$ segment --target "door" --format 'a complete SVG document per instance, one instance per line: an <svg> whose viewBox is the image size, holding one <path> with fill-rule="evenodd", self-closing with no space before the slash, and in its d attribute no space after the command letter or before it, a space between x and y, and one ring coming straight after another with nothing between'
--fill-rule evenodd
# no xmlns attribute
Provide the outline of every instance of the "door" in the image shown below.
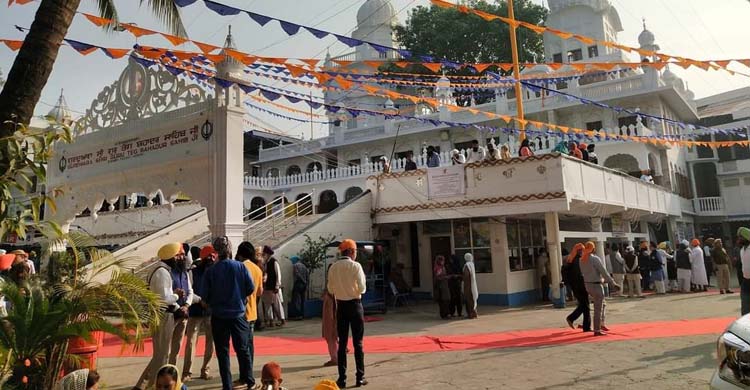
<svg viewBox="0 0 750 390"><path fill-rule="evenodd" d="M443 255L446 259L450 259L452 252L451 244L451 240L449 236L443 237L430 237L431 259L431 268L434 264L435 258L439 255Z"/></svg>

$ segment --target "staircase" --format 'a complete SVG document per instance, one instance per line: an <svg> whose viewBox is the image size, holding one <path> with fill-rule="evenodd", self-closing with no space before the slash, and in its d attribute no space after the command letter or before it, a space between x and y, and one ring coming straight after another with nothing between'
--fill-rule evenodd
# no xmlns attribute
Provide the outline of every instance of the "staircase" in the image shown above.
<svg viewBox="0 0 750 390"><path fill-rule="evenodd" d="M282 197L244 216L243 220L248 225L244 232L244 239L252 243L256 246L267 245L275 248L289 238L295 235L320 219L324 214L314 214L312 198L315 191L291 203L286 203ZM163 245L165 236L171 241L187 242L191 246L201 247L210 243L211 233L204 228L209 224L204 208L197 217L190 220L195 223L200 219L202 228L178 233L170 229L184 220L179 221L133 243L115 252L114 255L123 255L134 258L126 263L126 268L145 280L157 264L154 255L159 248L152 245L142 248L136 243L142 242L157 243Z"/></svg>

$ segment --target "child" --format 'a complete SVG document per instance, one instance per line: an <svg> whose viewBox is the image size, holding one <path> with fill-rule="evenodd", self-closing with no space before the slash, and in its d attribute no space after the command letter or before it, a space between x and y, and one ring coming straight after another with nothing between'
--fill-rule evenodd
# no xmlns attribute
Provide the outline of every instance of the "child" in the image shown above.
<svg viewBox="0 0 750 390"><path fill-rule="evenodd" d="M173 365L168 364L161 367L157 373L157 376L155 386L155 390L188 390L187 386L182 383L179 376L177 367Z"/></svg>
<svg viewBox="0 0 750 390"><path fill-rule="evenodd" d="M283 381L281 375L281 368L278 363L274 362L269 362L263 366L261 376L262 390L288 390L280 385Z"/></svg>

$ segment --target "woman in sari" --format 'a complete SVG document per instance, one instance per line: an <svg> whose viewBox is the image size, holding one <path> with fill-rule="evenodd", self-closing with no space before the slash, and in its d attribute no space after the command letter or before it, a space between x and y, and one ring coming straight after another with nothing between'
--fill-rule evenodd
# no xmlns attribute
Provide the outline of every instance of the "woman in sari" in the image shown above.
<svg viewBox="0 0 750 390"><path fill-rule="evenodd" d="M463 269L464 295L466 302L467 315L469 319L473 319L477 318L477 310L478 289L476 281L476 273L475 266L473 262L473 255L467 252L464 256L465 263Z"/></svg>
<svg viewBox="0 0 750 390"><path fill-rule="evenodd" d="M439 304L440 317L443 319L447 319L449 314L450 292L448 282L449 275L445 266L445 259L442 255L436 256L436 258L433 270L434 282L434 287L433 292L434 298Z"/></svg>

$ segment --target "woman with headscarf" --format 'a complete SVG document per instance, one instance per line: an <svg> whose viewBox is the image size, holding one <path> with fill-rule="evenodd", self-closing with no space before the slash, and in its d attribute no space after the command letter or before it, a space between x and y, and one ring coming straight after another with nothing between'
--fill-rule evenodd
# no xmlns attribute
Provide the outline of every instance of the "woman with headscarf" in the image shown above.
<svg viewBox="0 0 750 390"><path fill-rule="evenodd" d="M519 149L518 156L521 157L530 157L534 155L534 154L531 148L530 143L528 138L525 138L522 142L520 147Z"/></svg>
<svg viewBox="0 0 750 390"><path fill-rule="evenodd" d="M477 313L478 287L476 281L476 271L473 256L471 253L466 253L464 256L465 263L463 269L464 295L466 302L467 315L469 319L473 319L477 318Z"/></svg>
<svg viewBox="0 0 750 390"><path fill-rule="evenodd" d="M628 298L630 298L634 295L639 298L643 298L643 296L640 282L642 278L638 256L636 256L634 246L627 246L624 257L625 269L626 274L625 276L628 287Z"/></svg>
<svg viewBox="0 0 750 390"><path fill-rule="evenodd" d="M178 374L178 368L174 365L169 364L161 367L157 373L156 382L154 389L157 390L188 390L187 386L181 382L180 376Z"/></svg>
<svg viewBox="0 0 750 390"><path fill-rule="evenodd" d="M688 248L689 244L688 240L682 240L679 245L675 255L678 287L680 292L687 293L691 291L692 273L692 259L691 252Z"/></svg>
<svg viewBox="0 0 750 390"><path fill-rule="evenodd" d="M97 370L81 369L72 372L61 379L58 383L55 389L58 390L97 390L100 377Z"/></svg>
<svg viewBox="0 0 750 390"><path fill-rule="evenodd" d="M304 303L309 281L309 272L307 268L298 256L292 256L290 259L293 265L293 283L292 298L289 307L289 315L290 319L300 320L304 318Z"/></svg>
<svg viewBox="0 0 750 390"><path fill-rule="evenodd" d="M609 283L616 292L622 287L618 285L606 270L603 260L594 254L595 248L595 244L589 240L585 245L580 261L580 267L588 294L593 299L594 309L593 323L595 336L604 336L608 330L605 325L605 306L604 283Z"/></svg>
<svg viewBox="0 0 750 390"><path fill-rule="evenodd" d="M707 291L708 283L704 259L704 253L699 239L693 239L691 243L692 248L690 256L691 260L691 273L692 281L695 291Z"/></svg>
<svg viewBox="0 0 750 390"><path fill-rule="evenodd" d="M591 324L589 298L581 272L580 267L580 255L584 248L583 244L579 243L573 247L561 269L562 279L568 290L572 292L577 301L577 305L574 311L566 317L566 322L572 329L576 329L575 322L583 314L583 323L582 328L584 332L591 332Z"/></svg>
<svg viewBox="0 0 750 390"><path fill-rule="evenodd" d="M718 285L721 294L730 294L734 292L729 289L730 267L729 257L723 246L723 243L721 239L715 239L713 244L712 257L713 263L716 270Z"/></svg>
<svg viewBox="0 0 750 390"><path fill-rule="evenodd" d="M322 329L322 336L326 341L330 358L328 362L324 363L324 367L337 366L338 362L337 354L338 348L337 320L336 317L336 298L327 290L327 283L324 287L322 299L323 303L322 314L322 321L321 325ZM333 264L329 264L326 273L327 274Z"/></svg>
<svg viewBox="0 0 750 390"><path fill-rule="evenodd" d="M437 255L433 269L434 286L433 291L434 298L439 305L440 318L447 320L449 313L450 292L448 282L449 275L445 265L445 258L441 255Z"/></svg>

